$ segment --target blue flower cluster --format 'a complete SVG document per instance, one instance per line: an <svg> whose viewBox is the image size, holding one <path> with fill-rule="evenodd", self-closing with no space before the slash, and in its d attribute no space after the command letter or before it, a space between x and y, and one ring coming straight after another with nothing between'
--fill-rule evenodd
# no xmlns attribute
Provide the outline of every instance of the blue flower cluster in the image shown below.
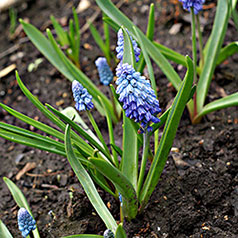
<svg viewBox="0 0 238 238"><path fill-rule="evenodd" d="M19 229L22 233L23 238L24 237L27 237L32 230L36 229L36 222L28 212L25 208L20 208L18 212L18 225Z"/></svg>
<svg viewBox="0 0 238 238"><path fill-rule="evenodd" d="M106 238L114 238L114 233L109 229L108 229L104 231L103 237Z"/></svg>
<svg viewBox="0 0 238 238"><path fill-rule="evenodd" d="M113 74L109 66L105 57L99 57L95 62L95 64L97 67L99 74L100 82L104 85L109 85L113 79Z"/></svg>
<svg viewBox="0 0 238 238"><path fill-rule="evenodd" d="M87 89L82 86L78 81L74 80L72 84L72 90L74 99L76 103L75 108L79 111L89 110L93 108L92 97L88 92Z"/></svg>
<svg viewBox="0 0 238 238"><path fill-rule="evenodd" d="M123 59L124 45L124 41L123 32L121 28L118 32L118 39L117 44L118 46L116 48L117 53L117 57L121 62ZM140 51L140 49L137 44L135 40L130 36L130 38L132 42L133 47L136 61L137 62L139 61ZM127 30L128 34L130 33Z"/></svg>
<svg viewBox="0 0 238 238"><path fill-rule="evenodd" d="M190 10L193 6L194 10L194 13L197 14L198 14L198 12L202 10L202 6L205 2L205 0L178 0L183 3L183 8L189 11L190 11Z"/></svg>
<svg viewBox="0 0 238 238"><path fill-rule="evenodd" d="M126 63L117 68L117 72L116 73L118 78L116 82L118 86L116 92L119 96L119 101L123 103L123 108L125 111L126 116L132 119L136 122L141 122L142 133L146 129L150 132L152 128L149 125L150 122L158 123L160 120L156 116L161 110L159 106L159 102L156 98L154 91L151 87L149 80L148 80L138 72L136 72L132 66Z"/></svg>

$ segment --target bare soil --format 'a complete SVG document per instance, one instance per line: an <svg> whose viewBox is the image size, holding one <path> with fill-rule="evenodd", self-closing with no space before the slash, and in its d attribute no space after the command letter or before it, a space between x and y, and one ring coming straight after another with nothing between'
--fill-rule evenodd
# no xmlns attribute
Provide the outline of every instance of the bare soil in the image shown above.
<svg viewBox="0 0 238 238"><path fill-rule="evenodd" d="M184 112L173 146L177 152L171 152L167 164L160 181L150 200L149 204L143 213L130 223L126 222L125 227L129 237L182 238L211 238L234 238L238 237L238 109L234 107L212 113L204 118L199 125L191 125L187 111ZM58 237L83 233L102 234L106 228L93 208L68 163L66 158L0 139L0 198L0 218L7 226L15 238L21 236L17 228L16 216L18 208L2 179L5 175L14 181L24 193L32 209L42 238L47 237ZM43 103L48 103L58 108L64 108L74 104L71 93L71 83L58 72L39 52L25 36L21 30L12 40L9 36L9 20L8 11L0 14L0 70L14 63L24 83ZM190 28L188 20L188 14L183 12L180 5L175 1L155 0L156 18L155 40L183 54L191 55ZM71 7L78 5L79 1L54 0L50 1L38 0L25 3L17 7L18 17L23 18L28 18L32 24L43 31L48 27L52 28L49 19L51 14L62 20L67 19L72 16ZM0 101L29 116L45 123L52 125L25 97L20 90L13 72L1 79L0 86ZM224 92L230 94L238 90L238 55L236 54L223 64L217 68L209 91L208 102L220 97ZM102 54L94 42L91 34L87 30L82 36L80 61L83 70L104 93L108 94L108 89L99 83L94 60ZM125 1L121 8L145 33L150 0L145 1ZM160 70L155 67L159 99L163 111L177 93L169 85L167 80ZM204 30L205 40L208 38L216 8L212 6L203 13L202 23ZM103 191L98 189L100 194L115 218L119 220L119 204ZM37 132L37 129L28 126L0 109L0 120L7 123L16 125ZM89 17L98 9L93 0L91 6L79 14L80 27L84 25ZM231 21L225 40L225 45L237 39L237 32ZM93 112L107 142L108 136L105 120L94 110ZM16 175L28 162L35 162L36 167L17 180ZM27 72L28 65L39 58L43 58L43 62L32 72ZM181 29L176 35L172 35L168 32L175 23L181 23ZM115 128L117 145L121 145L121 122ZM103 33L100 13L93 24ZM112 49L116 43L116 34L111 30L111 37ZM181 76L185 74L185 69L177 65L173 64ZM8 54L1 54L14 46L19 47ZM73 193L74 198L70 199L69 191ZM206 1L207 7L214 1Z"/></svg>

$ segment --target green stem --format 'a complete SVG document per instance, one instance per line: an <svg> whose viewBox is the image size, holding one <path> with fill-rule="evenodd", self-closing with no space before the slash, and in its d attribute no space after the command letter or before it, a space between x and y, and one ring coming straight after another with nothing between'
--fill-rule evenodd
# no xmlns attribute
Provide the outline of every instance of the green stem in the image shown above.
<svg viewBox="0 0 238 238"><path fill-rule="evenodd" d="M156 130L154 133L154 153L155 155L158 149L159 141L159 130Z"/></svg>
<svg viewBox="0 0 238 238"><path fill-rule="evenodd" d="M109 158L111 158L111 155L109 150L100 131L90 111L86 110L88 111L86 111L89 119L97 135L105 150L108 155Z"/></svg>
<svg viewBox="0 0 238 238"><path fill-rule="evenodd" d="M147 158L148 158L149 146L150 138L149 134L146 129L143 135L143 152L140 171L138 182L137 193L138 198L139 196L139 195L143 182L146 166Z"/></svg>
<svg viewBox="0 0 238 238"><path fill-rule="evenodd" d="M204 65L204 61L203 46L203 40L202 35L200 22L199 15L198 13L196 16L197 26L197 28L199 40L199 47L200 57L201 63L201 67L202 69Z"/></svg>
<svg viewBox="0 0 238 238"><path fill-rule="evenodd" d="M197 62L197 47L196 42L197 44L196 37L196 30L195 15L193 7L191 9L192 23L191 21L192 31L192 42L193 58L194 74L194 84L198 83L197 82L197 76L196 72ZM196 98L194 95L194 110L193 119L197 114L197 107Z"/></svg>
<svg viewBox="0 0 238 238"><path fill-rule="evenodd" d="M192 28L192 45L193 55L194 71L194 82L196 85L197 81L196 69L197 61L197 49L196 42L197 44L196 39L196 30L195 15L194 10L195 9L191 8L191 12L192 20L191 24Z"/></svg>

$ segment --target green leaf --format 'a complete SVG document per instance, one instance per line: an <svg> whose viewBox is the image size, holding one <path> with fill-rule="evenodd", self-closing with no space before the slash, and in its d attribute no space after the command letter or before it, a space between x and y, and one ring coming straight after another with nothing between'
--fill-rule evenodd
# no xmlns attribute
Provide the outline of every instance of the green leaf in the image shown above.
<svg viewBox="0 0 238 238"><path fill-rule="evenodd" d="M128 217L128 219L134 218L137 213L137 199L135 190L130 182L127 178L127 177L122 174L117 168L113 166L109 163L101 159L95 158L90 158L89 161L94 165L96 169L100 172L112 182L125 200L129 205L130 209L129 210L129 215L127 212L126 214Z"/></svg>
<svg viewBox="0 0 238 238"><path fill-rule="evenodd" d="M238 106L238 92L235 93L220 99L214 101L204 106L200 113L197 116L194 120L197 121L203 116L214 111L222 109L229 107L236 106Z"/></svg>
<svg viewBox="0 0 238 238"><path fill-rule="evenodd" d="M123 26L122 25L123 37L124 41L123 58L123 64L127 63L133 67L135 69L136 60L135 59L134 49L129 35L126 28Z"/></svg>
<svg viewBox="0 0 238 238"><path fill-rule="evenodd" d="M33 127L37 128L42 131L59 139L63 141L64 139L64 135L60 132L53 128L44 124L29 117L1 103L0 102L0 107L1 107L10 114L15 117L28 124L33 126Z"/></svg>
<svg viewBox="0 0 238 238"><path fill-rule="evenodd" d="M118 226L115 234L115 238L127 238L127 236L125 230L123 229L123 225L121 222Z"/></svg>
<svg viewBox="0 0 238 238"><path fill-rule="evenodd" d="M74 152L72 148L70 134L70 126L68 125L66 126L65 137L65 148L68 160L77 177L84 189L84 190L88 197L91 203L94 207L98 214L104 222L108 229L109 229L115 232L117 226L116 222L107 208L103 202L97 191L95 186L91 178L76 156L75 156Z"/></svg>
<svg viewBox="0 0 238 238"><path fill-rule="evenodd" d="M21 191L11 180L6 177L3 178L3 179L11 193L15 201L19 207L19 208L23 207L28 211L30 215L34 218L34 217L31 210L29 205L25 197ZM35 238L40 238L40 236L37 227L33 232Z"/></svg>
<svg viewBox="0 0 238 238"><path fill-rule="evenodd" d="M197 100L197 111L199 115L204 105L205 99L207 95L211 80L215 69L217 58L219 54L225 35L227 27L229 16L229 9L228 2L226 1L218 1L218 2L215 19L211 35L209 41L210 42L206 51L204 66L204 67L200 76L197 87L197 92L196 96Z"/></svg>
<svg viewBox="0 0 238 238"><path fill-rule="evenodd" d="M139 34L138 30L134 27L133 28L137 36L138 41L142 50L142 51L144 58L144 59L146 63L149 75L150 81L151 81L151 85L155 93L155 94L157 98L157 88L154 75L153 67L149 57L147 53L144 45Z"/></svg>
<svg viewBox="0 0 238 238"><path fill-rule="evenodd" d="M111 26L113 30L117 32L120 28L120 26L113 21L112 20L112 19L107 16L104 16L103 19L103 21L110 25Z"/></svg>
<svg viewBox="0 0 238 238"><path fill-rule="evenodd" d="M63 131L65 131L65 124L50 111L33 95L31 93L25 86L22 82L17 72L16 71L16 75L17 81L22 91L26 96L42 113L56 125ZM74 141L75 143L79 143L77 144L82 147L83 150L89 154L91 154L93 151L92 147L91 147L81 138L73 131L71 133ZM50 128L49 131L51 131ZM20 117L19 119L21 119Z"/></svg>
<svg viewBox="0 0 238 238"><path fill-rule="evenodd" d="M106 116L108 129L109 135L110 144L115 144L114 134L113 125L110 115L110 113L107 109L103 102L101 102L104 107L105 112ZM118 168L119 167L119 163L116 151L115 151L112 146L111 148L113 157L113 161L114 165ZM106 148L106 144L105 142L105 146Z"/></svg>
<svg viewBox="0 0 238 238"><path fill-rule="evenodd" d="M146 35L149 40L153 41L154 35L154 27L155 23L154 14L154 3L151 3L150 8L149 17L147 26L147 30ZM138 68L137 67L138 72L143 73L144 68L146 64L145 60L143 56L145 51L145 46L143 51L143 48L142 50L139 63ZM140 46L141 44L141 40L139 37L138 40ZM138 38L138 35L138 34L135 29L134 29L137 34L136 34ZM135 28L134 25L133 28Z"/></svg>
<svg viewBox="0 0 238 238"><path fill-rule="evenodd" d="M75 32L74 36L75 40L75 44L73 48L73 53L75 61L77 61L77 65L79 65L79 61L80 45L80 31L79 22L77 14L75 7L72 8L73 13L74 25L74 32Z"/></svg>
<svg viewBox="0 0 238 238"><path fill-rule="evenodd" d="M64 238L103 238L103 236L97 235L82 234L80 235L73 235L61 237Z"/></svg>
<svg viewBox="0 0 238 238"><path fill-rule="evenodd" d="M154 3L151 3L150 8L149 17L147 29L147 33L146 34L148 39L150 39L152 41L154 37L154 31L155 23L154 8Z"/></svg>
<svg viewBox="0 0 238 238"><path fill-rule="evenodd" d="M83 129L73 121L69 118L60 112L50 105L48 104L45 105L56 115L61 119L71 126L72 126L72 128L76 130L79 134L81 136L87 140L96 148L100 151L107 157L110 159L111 159L110 153L103 148L102 147L99 143L92 138L91 135L90 135Z"/></svg>
<svg viewBox="0 0 238 238"><path fill-rule="evenodd" d="M238 53L238 41L234 42L233 42L229 44L220 50L220 52L217 60L216 65L220 65L223 62L229 57L236 53Z"/></svg>
<svg viewBox="0 0 238 238"><path fill-rule="evenodd" d="M143 34L141 30L137 29L148 53L152 59L156 62L168 79L173 85L176 89L178 89L181 82L180 78L171 65L154 44ZM128 30L132 35L135 39L137 39L136 35L134 33L133 29L132 29L134 25L120 10L116 8L110 0L96 0L96 2L103 12L112 19L115 23L128 29Z"/></svg>
<svg viewBox="0 0 238 238"><path fill-rule="evenodd" d="M97 109L102 113L102 108L100 108L100 103L97 97L100 96L105 103L111 112L113 109L112 105L108 98L95 86L89 78L72 63L70 61L59 48L53 38L48 29L48 33L51 39L49 40L37 29L32 25L27 23L22 20L20 20L21 23L25 32L29 38L36 47L50 62L54 66L67 78L71 81L76 80L80 82L84 86L93 97L96 102ZM112 115L115 122L117 121L116 117Z"/></svg>
<svg viewBox="0 0 238 238"><path fill-rule="evenodd" d="M13 237L3 222L0 220L0 237L3 238L13 238Z"/></svg>
<svg viewBox="0 0 238 238"><path fill-rule="evenodd" d="M237 0L231 0L232 2L232 6L231 15L235 24L237 31L238 29L238 13L236 8L237 4Z"/></svg>
<svg viewBox="0 0 238 238"><path fill-rule="evenodd" d="M68 42L67 34L62 27L55 18L56 17L52 16L50 18L52 22L54 28L59 39L60 43L62 46L69 45L69 40Z"/></svg>
<svg viewBox="0 0 238 238"><path fill-rule="evenodd" d="M123 152L120 147L119 147L114 144L110 144L120 157L122 157L122 154Z"/></svg>
<svg viewBox="0 0 238 238"><path fill-rule="evenodd" d="M107 60L111 59L110 58L110 55L108 49L106 45L102 39L101 35L99 33L95 27L94 27L91 23L89 28L94 39L97 44L105 56L106 56Z"/></svg>
<svg viewBox="0 0 238 238"><path fill-rule="evenodd" d="M35 133L30 132L21 128L16 127L7 124L1 123L0 126L0 137L1 137L10 141L39 149L57 154L65 156L65 152L63 147L59 144L62 144L56 141L49 138L44 137Z"/></svg>
<svg viewBox="0 0 238 238"><path fill-rule="evenodd" d="M137 136L129 118L126 117L124 111L123 113L123 148L121 164L120 169L122 172L132 184L135 190L137 189L138 166L138 147Z"/></svg>
<svg viewBox="0 0 238 238"><path fill-rule="evenodd" d="M67 116L67 117L75 122L88 134L90 139L92 138L94 140L99 144L101 145L101 143L94 133L93 133L84 121L76 110L76 109L70 106L67 107L61 111L60 111L63 115ZM62 120L64 119L59 116ZM46 105L48 105L47 103Z"/></svg>
<svg viewBox="0 0 238 238"><path fill-rule="evenodd" d="M155 188L159 180L161 174L166 163L168 155L172 146L175 135L183 112L191 91L193 80L193 63L189 57L187 56L188 71L175 98L168 116L161 139L159 145L157 152L154 158L140 194L139 200L143 209Z"/></svg>

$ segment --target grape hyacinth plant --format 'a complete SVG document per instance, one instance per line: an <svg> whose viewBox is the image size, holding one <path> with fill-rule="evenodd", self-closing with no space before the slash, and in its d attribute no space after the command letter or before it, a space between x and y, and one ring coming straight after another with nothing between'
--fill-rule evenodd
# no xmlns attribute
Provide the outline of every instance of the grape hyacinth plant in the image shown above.
<svg viewBox="0 0 238 238"><path fill-rule="evenodd" d="M113 75L113 74L109 66L105 57L99 57L95 62L95 64L97 67L99 75L100 82L104 85L108 86L112 81L114 76Z"/></svg>
<svg viewBox="0 0 238 238"><path fill-rule="evenodd" d="M123 57L119 63L120 67L117 67L117 90L111 85L112 94L123 112L123 128L122 149L115 144L113 122L108 109L99 96L99 101L103 106L107 122L110 145L107 144L93 116L89 110L93 108L92 95L84 86L76 80L72 82L72 90L76 109L82 113L86 111L94 132L75 120L81 117L73 110L69 116L57 110L48 104L44 106L25 86L16 72L17 81L22 91L40 111L58 127L62 132L28 117L3 104L0 106L9 113L41 130L49 136L45 136L0 122L0 136L18 143L22 143L67 157L68 161L85 191L90 201L108 229L103 237L127 238L123 225L125 218L129 221L142 212L158 182L166 162L184 109L186 104L192 96L193 67L191 59L186 57L188 70L171 107L158 118L158 115L161 111L156 94L149 81L137 71L135 50L129 31L122 27L123 37ZM120 206L120 222L119 226L96 190L95 183L115 198ZM153 152L150 147L150 137L164 125L163 133L158 145L157 151ZM7 184L14 197L20 192L12 182L5 178L4 180ZM141 158L139 152L141 147L143 152ZM150 168L146 174L146 167ZM142 52L145 57L147 52Z"/></svg>
<svg viewBox="0 0 238 238"><path fill-rule="evenodd" d="M26 236L30 235L30 237L33 237L33 234L30 234L32 231L36 229L36 222L25 208L24 209L23 207L19 209L18 214L18 225L19 229L22 233L23 238L24 237L28 237Z"/></svg>

